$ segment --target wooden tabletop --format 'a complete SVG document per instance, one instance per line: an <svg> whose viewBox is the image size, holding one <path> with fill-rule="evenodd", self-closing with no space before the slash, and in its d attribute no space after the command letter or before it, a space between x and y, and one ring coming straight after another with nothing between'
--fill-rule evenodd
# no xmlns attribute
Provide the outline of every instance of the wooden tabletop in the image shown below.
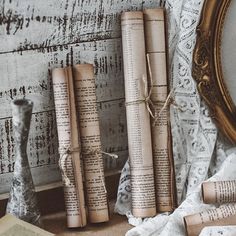
<svg viewBox="0 0 236 236"><path fill-rule="evenodd" d="M48 231L55 234L59 235L72 236L77 236L75 235L84 236L92 235L101 236L123 236L128 230L132 228L127 222L127 220L126 216L121 216L112 212L111 213L111 218L109 222L96 224L88 224L86 227L82 228L72 229L68 229L66 226L66 217L65 212L61 212L55 214L44 216L42 218L43 228ZM110 209L113 209L114 205L112 203Z"/></svg>

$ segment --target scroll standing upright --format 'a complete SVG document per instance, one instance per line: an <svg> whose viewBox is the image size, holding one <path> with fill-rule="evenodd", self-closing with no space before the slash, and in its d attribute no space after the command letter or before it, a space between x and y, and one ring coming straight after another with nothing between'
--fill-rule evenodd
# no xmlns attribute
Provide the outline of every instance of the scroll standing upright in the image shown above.
<svg viewBox="0 0 236 236"><path fill-rule="evenodd" d="M83 64L79 65L74 65L74 78L75 86L76 102L79 120L80 127L81 146L81 150L83 158L84 166L85 184L86 188L85 189L87 198L88 212L89 222L94 223L105 222L109 220L108 204L105 184L104 169L102 155L100 133L99 121L97 105L96 100L96 92L94 72L93 65L89 64Z"/></svg>
<svg viewBox="0 0 236 236"><path fill-rule="evenodd" d="M64 69L60 68L53 69L53 82L54 98L56 114L58 137L59 143L60 161L60 165L62 169L62 178L64 185L64 191L65 201L67 216L67 223L68 227L81 227L86 225L86 215L84 199L81 165L80 164L80 154L78 145L78 129L75 128L76 124L76 120L72 120L76 114L75 111L75 103L73 104L70 97L73 94L72 79L71 69L69 68ZM75 137L74 141L71 140ZM79 150L74 150L77 148Z"/></svg>
<svg viewBox="0 0 236 236"><path fill-rule="evenodd" d="M168 96L167 77L167 67L165 33L164 9L160 8L148 9L144 10L145 40L146 38L146 50L148 59L149 75L149 84L151 91L151 100L156 112L156 118L151 120L152 126L151 130L152 132L153 158L155 179L157 206L157 211L160 212L173 211L176 205L175 194L175 180L172 150L170 131L170 124L168 118L168 106L164 107Z"/></svg>
<svg viewBox="0 0 236 236"><path fill-rule="evenodd" d="M128 139L129 153L131 172L132 209L132 212L135 217L150 217L156 214L155 192L154 181L151 139L150 118L148 107L148 103L147 99L148 95L146 65L144 35L143 12L124 12L121 17L122 35L124 71L126 106L127 119Z"/></svg>

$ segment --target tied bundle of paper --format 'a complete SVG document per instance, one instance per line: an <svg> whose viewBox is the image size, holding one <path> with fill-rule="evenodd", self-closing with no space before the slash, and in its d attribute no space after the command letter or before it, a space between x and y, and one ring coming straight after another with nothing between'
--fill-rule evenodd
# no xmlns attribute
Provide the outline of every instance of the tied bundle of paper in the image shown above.
<svg viewBox="0 0 236 236"><path fill-rule="evenodd" d="M61 169L64 188L64 194L67 217L67 225L69 228L85 226L87 222L86 217L85 203L84 196L82 176L82 167L80 157L81 150L79 138L77 118L73 83L72 70L71 66L64 69L60 68L54 69L52 74L53 80L54 101L55 105L56 116L60 156L59 165Z"/></svg>
<svg viewBox="0 0 236 236"><path fill-rule="evenodd" d="M149 112L147 106L148 89L147 82L146 59L144 36L143 12L124 12L121 17L122 34L123 56L124 70L125 90L126 110L127 120L128 142L130 163L131 177L132 207L132 212L135 217L150 217L156 215L156 206L155 195L154 178L153 165L151 137L150 118Z"/></svg>
<svg viewBox="0 0 236 236"><path fill-rule="evenodd" d="M96 99L95 86L95 81L93 69L93 65L85 64L81 65L77 65L63 69L54 69L53 74L53 79L54 95L56 111L60 156L60 164L62 171L62 176L64 184L64 188L68 223L68 227L81 227L86 225L86 218L84 192L86 193L86 199L89 222L94 223L105 222L109 220L109 216L107 194L105 185L104 170L102 155L100 134L99 121ZM62 75L65 71L62 84L58 73ZM67 132L67 137L63 136L63 132ZM83 188L83 184L82 177L85 184L85 188ZM66 190L70 187L70 191ZM62 105L63 100L65 104ZM74 192L72 193L72 186Z"/></svg>
<svg viewBox="0 0 236 236"><path fill-rule="evenodd" d="M76 100L77 112L79 119L80 132L81 142L81 150L83 161L84 166L85 182L85 188L87 199L89 222L94 223L105 222L109 220L109 215L107 198L107 194L105 184L103 159L102 154L99 121L97 105L96 98L96 92L94 70L93 65L89 64L85 64L83 65L75 65L73 69L74 73L75 90Z"/></svg>
<svg viewBox="0 0 236 236"><path fill-rule="evenodd" d="M208 182L204 182L202 185L202 196L204 203L210 204L213 203L221 203L219 204L225 203L236 202L236 180L232 180L230 181L226 181Z"/></svg>
<svg viewBox="0 0 236 236"><path fill-rule="evenodd" d="M145 39L147 58L149 91L150 99L150 103L153 107L153 111L151 119L152 147L153 151L154 173L155 179L157 211L160 212L172 211L176 208L175 181L175 177L173 160L169 118L168 107L168 87L167 64L165 32L165 17L163 8L158 8L154 9L148 9L144 10L144 17Z"/></svg>
<svg viewBox="0 0 236 236"><path fill-rule="evenodd" d="M210 209L203 212L192 215L191 215L184 217L184 222L186 231L188 236L198 236L203 228L209 226L219 226L236 225L236 204L231 204L227 205L224 205L218 208L214 209Z"/></svg>

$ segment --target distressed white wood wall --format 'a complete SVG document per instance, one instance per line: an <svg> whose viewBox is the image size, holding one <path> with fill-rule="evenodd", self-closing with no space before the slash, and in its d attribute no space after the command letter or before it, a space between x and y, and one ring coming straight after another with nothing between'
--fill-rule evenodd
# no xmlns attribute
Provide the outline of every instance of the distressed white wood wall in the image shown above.
<svg viewBox="0 0 236 236"><path fill-rule="evenodd" d="M58 159L56 126L51 79L51 69L55 67L61 67L78 63L91 63L95 65L96 82L99 112L101 121L102 141L104 151L116 153L120 156L118 160L105 159L106 169L121 168L127 157L127 143L126 122L124 100L124 92L120 19L121 12L128 10L138 10L159 5L159 1L141 0L0 0L0 193L8 192L11 174L14 169L14 138L12 134L12 127L10 103L12 99L26 97L34 101L34 106L28 148L29 157L35 184L40 185L60 180L57 163Z"/></svg>

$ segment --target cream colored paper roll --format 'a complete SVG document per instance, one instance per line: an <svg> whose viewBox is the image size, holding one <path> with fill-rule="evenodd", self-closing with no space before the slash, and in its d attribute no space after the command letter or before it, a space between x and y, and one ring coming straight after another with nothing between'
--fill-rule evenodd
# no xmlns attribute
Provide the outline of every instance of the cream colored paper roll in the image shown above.
<svg viewBox="0 0 236 236"><path fill-rule="evenodd" d="M145 101L148 95L146 64L146 58L144 38L144 33L143 12L126 12L121 15L122 38L124 71L125 89L126 111L127 119L128 141L129 153L131 172L132 211L133 215L136 217L150 217L156 214L155 192L154 181L153 164L151 140L150 115Z"/></svg>
<svg viewBox="0 0 236 236"><path fill-rule="evenodd" d="M89 222L94 223L105 222L109 220L108 202L105 184L103 158L102 154L99 121L97 105L94 71L93 65L89 64L82 64L80 65L75 65L73 69L74 75L75 90L77 110L79 120L81 143L81 151L83 159L84 168L86 200L87 200Z"/></svg>
<svg viewBox="0 0 236 236"><path fill-rule="evenodd" d="M236 180L230 180L232 181L228 181L208 182L204 182L202 185L202 196L204 203L210 204L213 203L225 203L236 202Z"/></svg>
<svg viewBox="0 0 236 236"><path fill-rule="evenodd" d="M215 209L206 210L206 211L197 214L186 216L184 218L184 222L186 231L188 236L198 236L203 228L207 226L218 226L231 225L235 225L236 223L236 204L232 204L230 205L225 205Z"/></svg>
<svg viewBox="0 0 236 236"><path fill-rule="evenodd" d="M81 166L80 162L79 139L78 131L76 114L75 110L74 93L73 83L72 78L71 68L62 69L60 68L55 68L52 73L53 83L54 98L56 115L58 136L60 157L59 164L61 167L63 173L62 178L64 186L64 193L66 210L67 218L67 226L70 228L78 227L82 227L86 225L86 215L84 197Z"/></svg>
<svg viewBox="0 0 236 236"><path fill-rule="evenodd" d="M173 162L171 136L170 134L169 111L168 113L169 106L163 107L167 99L168 93L167 64L165 30L165 23L164 8L158 8L156 9L148 9L144 10L144 21L145 33L146 51L148 59L149 77L149 89L151 89L151 100L156 112L156 117L151 118L152 146L153 152L154 169L157 205L157 211L160 212L172 211L176 208L175 189L175 179Z"/></svg>

